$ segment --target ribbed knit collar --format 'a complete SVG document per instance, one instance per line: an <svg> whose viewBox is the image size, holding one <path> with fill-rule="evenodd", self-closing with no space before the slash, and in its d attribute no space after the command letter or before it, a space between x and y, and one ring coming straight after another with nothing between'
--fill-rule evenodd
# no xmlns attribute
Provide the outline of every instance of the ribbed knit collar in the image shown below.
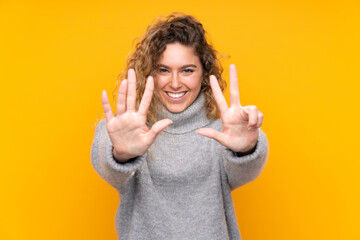
<svg viewBox="0 0 360 240"><path fill-rule="evenodd" d="M201 92L194 101L191 105L182 112L178 113L173 113L169 111L164 106L164 110L159 119L168 118L174 122L162 131L173 134L184 134L205 126L211 122L207 117L207 110L205 106L206 98L205 94Z"/></svg>

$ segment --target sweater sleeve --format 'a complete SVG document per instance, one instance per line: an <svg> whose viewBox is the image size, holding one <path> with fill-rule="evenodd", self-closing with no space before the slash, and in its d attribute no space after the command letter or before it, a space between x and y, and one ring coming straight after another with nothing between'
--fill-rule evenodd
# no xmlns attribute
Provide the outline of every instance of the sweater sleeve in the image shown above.
<svg viewBox="0 0 360 240"><path fill-rule="evenodd" d="M265 133L259 128L259 135L255 150L250 154L238 157L229 149L224 149L225 153L223 155L223 162L228 181L231 191L239 187L256 179L260 174L264 168L267 160L268 152L268 142Z"/></svg>
<svg viewBox="0 0 360 240"><path fill-rule="evenodd" d="M144 161L146 157L145 155L134 158L129 161L125 163L120 163L116 161L113 155L113 146L107 131L106 126L106 120L102 119L98 124L95 131L95 136L91 148L91 162L93 167L100 176L102 178L121 193L124 186L127 181L141 165Z"/></svg>

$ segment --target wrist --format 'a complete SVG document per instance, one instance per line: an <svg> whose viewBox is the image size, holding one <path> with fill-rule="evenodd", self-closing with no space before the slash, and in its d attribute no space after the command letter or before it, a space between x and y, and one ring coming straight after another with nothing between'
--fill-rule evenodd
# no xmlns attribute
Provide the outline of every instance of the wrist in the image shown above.
<svg viewBox="0 0 360 240"><path fill-rule="evenodd" d="M128 154L122 153L120 153L113 148L113 156L116 161L120 163L125 163L129 161L133 158L137 156L132 156Z"/></svg>
<svg viewBox="0 0 360 240"><path fill-rule="evenodd" d="M256 150L257 142L254 147L249 150L239 152L231 151L233 152L234 156L239 157L251 154Z"/></svg>

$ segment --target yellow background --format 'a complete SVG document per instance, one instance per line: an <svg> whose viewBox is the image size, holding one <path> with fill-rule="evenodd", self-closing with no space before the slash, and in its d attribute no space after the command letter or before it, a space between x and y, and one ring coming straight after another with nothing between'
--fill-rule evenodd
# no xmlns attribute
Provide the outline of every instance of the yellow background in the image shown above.
<svg viewBox="0 0 360 240"><path fill-rule="evenodd" d="M360 239L359 148L359 50L360 36L359 3L355 1L195 1L89 1L2 1L0 3L1 108L0 227L0 239L8 240L21 239L116 239L114 216L119 200L115 190L97 175L90 162L90 150L94 131L93 127L98 115L102 113L101 92L104 88L110 96L134 38L141 35L156 16L168 14L173 11L181 11L196 16L204 25L215 48L232 58L223 60L225 71L224 76L227 80L229 63L237 64L242 105L256 105L265 116L262 128L267 135L270 148L267 165L258 179L234 191L233 195L240 231L244 240L281 239Z"/></svg>

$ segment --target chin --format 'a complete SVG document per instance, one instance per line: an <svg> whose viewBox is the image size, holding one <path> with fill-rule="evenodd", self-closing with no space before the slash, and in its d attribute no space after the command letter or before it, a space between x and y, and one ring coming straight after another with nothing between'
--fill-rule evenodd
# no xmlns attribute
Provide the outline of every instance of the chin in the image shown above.
<svg viewBox="0 0 360 240"><path fill-rule="evenodd" d="M186 111L187 106L177 106L170 105L166 106L167 110L173 113L179 113L184 111L185 109Z"/></svg>

